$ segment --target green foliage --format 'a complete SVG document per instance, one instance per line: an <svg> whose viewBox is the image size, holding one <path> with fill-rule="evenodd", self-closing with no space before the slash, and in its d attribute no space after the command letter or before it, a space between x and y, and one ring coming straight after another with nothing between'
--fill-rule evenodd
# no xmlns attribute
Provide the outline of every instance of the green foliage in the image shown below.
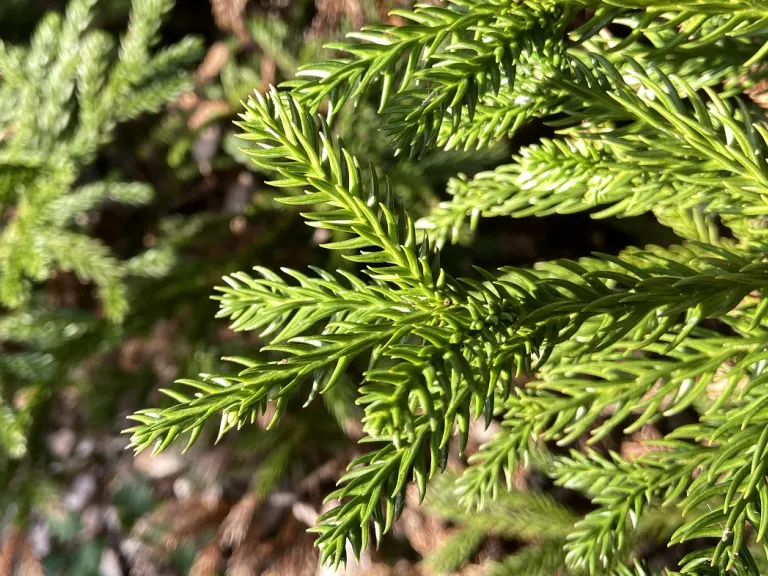
<svg viewBox="0 0 768 576"><path fill-rule="evenodd" d="M468 561L487 536L492 535L529 542L527 546L490 567L489 573L498 576L523 572L533 574L553 574L560 570L565 570L565 555L562 550L565 539L578 519L573 513L543 492L508 491L502 494L490 506L477 510L469 510L460 503L453 488L457 477L447 473L430 483L430 491L424 506L439 516L460 526L459 530L425 560L425 566L433 573L440 574L452 572Z"/></svg>
<svg viewBox="0 0 768 576"><path fill-rule="evenodd" d="M113 39L99 30L89 30L95 0L72 0L63 18L52 12L42 19L28 48L0 44L0 66L3 109L0 118L0 197L5 225L0 242L0 303L14 309L30 299L32 283L46 280L54 270L73 271L82 282L92 282L97 288L107 318L118 322L124 315L127 307L123 278L125 271L104 246L96 240L72 229L77 216L107 201L139 205L151 201L152 191L146 184L111 181L92 182L79 186L84 168L93 161L98 150L110 140L115 124L148 111L153 112L190 85L190 75L177 73L179 66L200 56L200 43L192 38L150 56L149 49L156 43L161 17L173 4L163 0L135 2L128 30L121 42L117 62L109 62Z"/></svg>
<svg viewBox="0 0 768 576"><path fill-rule="evenodd" d="M500 560L490 564L487 573L496 576L509 576L520 573L542 575L580 573L569 568L565 548L568 540L583 520L565 506L543 491L523 491L514 488L499 493L494 499L478 509L468 509L455 489L456 476L446 473L431 483L425 505L428 510L447 520L459 525L460 529L425 560L425 565L436 573L450 573L468 561L486 537L492 535L525 543L519 549ZM683 521L676 510L654 510L640 520L634 537L627 547L636 549L651 542L666 542ZM588 492L598 494L605 489L599 485L589 486ZM620 564L614 569L617 575L629 570L628 565ZM619 487L621 482L618 478L614 485Z"/></svg>
<svg viewBox="0 0 768 576"><path fill-rule="evenodd" d="M183 69L201 55L201 41L190 38L152 53L158 41L158 28L173 3L166 0L138 0L133 3L128 28L117 49L110 35L93 27L96 0L72 0L63 15L51 11L40 20L28 46L13 45L0 41L0 277L0 501L2 512L13 511L22 522L35 500L34 484L39 481L40 429L55 389L73 382L73 369L85 358L115 344L129 305L131 277L163 276L173 264L169 252L164 259L151 251L127 261L118 259L107 245L90 233L89 214L108 203L142 207L153 199L153 189L146 183L121 181L118 174L102 180L93 179L91 167L102 149L111 142L117 124L148 112L155 112L191 85L191 74ZM57 307L47 303L51 280L61 273L71 273L83 284L93 286L99 309Z"/></svg>
<svg viewBox="0 0 768 576"><path fill-rule="evenodd" d="M768 268L764 260L768 133L763 112L737 94L762 74L753 67L768 51L768 5L760 0L656 2L578 0L460 1L444 7L426 6L398 14L411 23L401 27L374 26L351 36L359 42L337 46L351 56L302 67L286 89L250 97L239 124L248 154L259 169L278 175L270 184L289 191L280 201L305 208L307 224L339 234L324 246L363 266L362 273L256 269L256 277L239 271L227 277L216 299L235 330L256 330L267 343L259 359L231 358L242 370L180 381L185 391L169 390L172 406L135 413L130 443L137 449L163 450L180 435L194 443L208 419L220 418L219 436L252 420L273 401L275 426L295 396L307 402L336 388L344 375L362 373L358 401L370 451L355 459L330 498L340 503L319 518L315 529L324 561L345 562L348 544L356 555L388 531L402 510L408 482L414 482L424 498L428 480L443 470L454 434L463 452L472 419L500 419L502 428L472 459L457 487L464 505L489 510L490 502L503 502L516 466L535 466L562 485L591 497L595 509L569 527L554 551L527 548L498 568L545 573L562 557L570 572L644 574L641 564L630 567L633 544L646 517L676 508L685 514L668 543L694 543L697 550L681 560L681 574L758 574L768 529L765 314ZM595 217L652 214L684 240L679 246L630 248L619 254L541 263L532 270L505 267L493 273L477 269L476 278L455 278L441 261L441 245L458 237L464 222L491 216L536 216L598 209ZM506 166L450 182L451 199L417 224L385 177L353 154L328 125L347 103L375 93L393 146L415 159L442 147L465 149L490 146L538 116L557 130L537 144L520 149ZM689 417L632 461L599 447L610 435L629 434L650 423L661 424L682 413ZM313 114L327 101L328 121ZM498 522L514 522L515 514L505 514Z"/></svg>
<svg viewBox="0 0 768 576"><path fill-rule="evenodd" d="M490 505L479 510L469 510L459 500L453 487L458 478L455 474L445 473L430 484L430 491L424 505L443 518L452 522L483 529L488 533L524 540L547 539L564 539L578 519L574 513L544 492L534 491L510 490L501 494Z"/></svg>
<svg viewBox="0 0 768 576"><path fill-rule="evenodd" d="M546 576L558 573L558 570L563 570L565 565L565 557L562 547L562 541L555 540L534 546L528 546L510 555L502 561L492 566L488 573L491 576L512 576L523 573L533 576Z"/></svg>

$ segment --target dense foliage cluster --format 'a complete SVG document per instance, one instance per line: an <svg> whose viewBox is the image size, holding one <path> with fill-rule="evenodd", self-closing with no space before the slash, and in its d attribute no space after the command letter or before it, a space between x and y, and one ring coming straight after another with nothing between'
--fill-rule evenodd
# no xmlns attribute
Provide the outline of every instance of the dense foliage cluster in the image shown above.
<svg viewBox="0 0 768 576"><path fill-rule="evenodd" d="M112 561L144 574L325 574L318 558L332 567L360 556L365 574L619 574L768 574L768 516L765 316L768 270L764 261L768 138L765 104L768 4L762 0L462 0L406 8L404 3L323 0L249 4L244 0L40 1L51 13L35 14L36 0L8 0L0 12L0 573L98 574ZM534 227L539 238L562 224L574 247L528 269L519 265L552 257L553 250L509 246ZM633 247L585 240L594 230L634 226ZM160 406L136 412L129 436L118 437L126 414L148 404ZM134 461L121 449L128 443L143 454ZM315 552L302 524L317 532ZM205 297L224 274L211 306ZM320 46L350 30L348 41Z"/></svg>
<svg viewBox="0 0 768 576"><path fill-rule="evenodd" d="M454 434L462 451L473 419L499 420L502 428L473 459L457 484L463 505L485 507L505 492L517 467L533 466L561 485L590 496L596 508L553 540L571 571L591 573L645 574L629 555L638 526L657 509L680 508L684 520L668 541L698 543L679 568L685 574L759 574L768 527L765 315L768 268L764 260L768 137L763 111L740 94L760 81L768 42L768 5L760 0L644 2L629 0L456 0L445 6L422 6L398 13L405 26L371 26L351 35L355 42L331 46L343 55L300 68L294 81L249 99L239 125L254 163L276 175L270 184L287 190L282 203L305 207L309 225L344 234L325 246L364 266L363 273L257 269L228 276L216 297L235 330L257 330L269 343L258 358L232 358L242 369L180 381L186 388L169 391L173 406L136 413L131 444L159 452L184 433L191 445L209 419L220 418L219 435L247 424L274 402L273 426L297 395L307 402L332 391L356 362L365 365L359 389L368 452L355 459L331 498L339 503L317 520L318 543L327 562L338 564L382 537L401 513L409 482L424 496L428 481L444 469ZM594 218L652 213L681 239L679 246L631 248L619 254L542 263L533 269L506 268L455 279L440 262L441 246L483 218L577 212L595 209ZM344 108L371 95L377 100L384 132L401 155L417 160L434 149L484 149L538 118L557 129L554 136L520 149L508 163L490 172L450 180L451 199L416 222L381 172L361 161L335 134L332 123ZM682 413L695 415L631 460L590 448L618 430L630 433Z"/></svg>

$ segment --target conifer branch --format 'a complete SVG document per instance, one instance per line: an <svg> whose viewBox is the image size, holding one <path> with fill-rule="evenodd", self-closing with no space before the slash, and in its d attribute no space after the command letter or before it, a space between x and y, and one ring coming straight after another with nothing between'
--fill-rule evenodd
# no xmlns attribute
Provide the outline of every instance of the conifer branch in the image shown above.
<svg viewBox="0 0 768 576"><path fill-rule="evenodd" d="M387 533L403 508L407 484L413 481L424 498L428 481L444 469L453 435L463 451L472 419L501 419L502 429L474 455L458 486L462 503L487 511L492 498L503 503L516 467L535 465L560 484L590 496L596 509L571 526L508 561L531 572L550 566L541 555L551 544L553 562L578 572L641 575L649 571L628 561L645 516L677 505L686 515L670 542L716 539L683 560L680 573L758 574L747 540L752 533L762 542L768 526L765 342L768 270L764 257L768 138L762 112L735 97L742 77L749 78L768 45L764 32L768 6L757 0L658 2L563 0L461 0L443 8L423 6L402 15L412 23L402 27L376 27L354 34L360 42L336 46L351 55L304 68L288 94L275 91L250 98L239 125L253 145L246 151L260 169L279 174L272 186L302 189L303 195L283 198L288 205L315 206L304 216L310 225L346 235L325 247L365 266L364 274L257 270L257 275L233 273L219 291L220 313L237 330L257 330L268 342L257 359L234 358L243 370L181 381L187 391L168 390L172 405L135 414L130 445L159 452L184 433L194 442L207 419L220 418L220 435L244 424L275 401L274 427L297 394L308 401L333 389L345 374L356 375L369 451L354 460L330 498L337 502L315 526L323 561L337 565ZM629 249L620 254L538 264L534 271L504 267L493 273L477 269L477 278L451 278L439 261L441 243L481 216L538 216L596 209L598 217L652 214L688 241L680 247ZM417 225L372 167L364 167L315 113L328 98L331 119L348 101L360 101L376 92L387 133L398 148L418 158L435 146L468 148L493 144L538 116L560 129L553 137L519 150L509 165L450 182L453 198ZM593 445L610 434L629 433L686 410L696 423L675 428L634 461L588 448L565 455L549 448ZM40 170L35 158L14 163L20 174ZM514 509L493 522L514 532ZM32 259L22 265L30 277L46 267ZM612 23L627 28L619 39L606 27ZM514 378L526 374L528 384L514 387ZM736 238L717 230L723 222Z"/></svg>
<svg viewBox="0 0 768 576"><path fill-rule="evenodd" d="M760 216L764 211L761 195L768 182L764 159L766 152L768 133L752 112L745 105L720 99L715 92L705 87L711 102L705 103L683 79L667 76L657 70L652 79L635 60L628 60L628 75L624 76L608 61L593 54L592 67L581 66L582 80L562 80L574 101L595 102L594 92L600 87L613 87L598 102L585 109L565 102L562 109L577 119L589 117L598 134L574 132L578 138L546 141L521 150L511 163L491 172L482 172L470 180L460 178L450 181L449 190L453 197L419 224L420 228L431 230L439 245L449 236L455 241L464 220L469 218L474 229L480 216L508 216L521 217L581 211L607 204L611 206L595 213L593 217L628 216L680 207L695 208L711 214L728 214L738 208ZM635 123L618 131L601 125L631 118ZM630 79L645 89L638 93L629 83ZM729 193L722 196L721 186Z"/></svg>
<svg viewBox="0 0 768 576"><path fill-rule="evenodd" d="M344 560L347 540L357 554L369 542L368 521L371 517L385 533L399 513L407 479L411 475L424 493L426 480L444 465L448 439L456 423L464 443L470 418L492 417L497 390L503 399L509 395L510 364L519 372L544 365L556 347L577 335L579 344L566 351L571 356L606 350L628 335L649 350L672 329L678 330L672 346L681 342L702 319L727 313L750 292L765 285L768 267L752 263L747 254L691 246L692 259L686 266L660 251L631 252L608 272L595 260L593 272L572 262L560 262L542 276L504 268L500 280L486 273L487 282L464 280L469 290L434 266L437 257L429 250L417 255L413 222L403 210L395 220L391 200L378 204L377 179L372 171L366 188L357 162L322 125L318 133L313 117L291 98L274 92L251 101L242 126L261 146L250 152L262 167L280 172L279 186L302 186L306 196L287 198L288 203L328 203L334 210L307 214L312 224L354 234L352 239L326 247L331 249L376 250L346 257L369 264L371 285L345 273L349 289L328 273L318 279L287 271L300 285L289 285L267 270L259 270L262 280L238 273L223 290L221 315L233 318L235 329L259 329L275 340L263 351L280 353L283 359L268 361L235 360L247 367L240 374L181 381L198 392L194 396L168 391L178 404L160 411L148 410L133 416L140 424L132 429L132 445L141 450L153 444L158 452L186 431L193 443L205 421L216 413L221 415L220 434L246 423L270 399L277 400L276 422L287 405L288 398L304 383L312 382L308 400L334 385L358 355L371 358L361 391L367 432L384 446L361 457L332 496L343 503L322 516L317 527L324 558L336 563ZM580 412L585 398L558 397L545 391L537 395L520 397L522 411L534 410L530 425L536 430L558 415L550 434L557 435L579 414L566 440L585 430L608 401L595 400L592 411ZM671 362L666 370L657 362L660 372L645 376L645 389L627 380L631 398L622 409L653 406L656 400L644 401L642 395L659 379L670 378L665 393L684 384L685 368ZM691 365L710 372L729 355L724 352L702 368L692 359ZM326 325L319 334L303 335L318 323ZM525 431L514 441L521 446L528 442ZM604 316L601 324L586 322L594 316ZM385 359L396 362L385 369L379 364ZM596 360L595 371L606 365Z"/></svg>
<svg viewBox="0 0 768 576"><path fill-rule="evenodd" d="M55 268L74 271L82 282L94 282L108 318L119 322L126 312L126 271L104 246L84 234L70 231L76 217L107 199L138 206L151 200L152 192L146 184L92 182L76 188L82 170L109 139L115 124L161 106L191 84L191 74L177 69L198 57L201 47L199 39L189 38L150 56L162 18L174 2L167 0L136 0L132 5L131 21L117 60L108 75L112 39L100 30L88 30L94 14L95 0L71 0L63 17L51 12L39 23L29 47L0 47L0 91L3 100L0 124L0 194L6 221L0 237L0 304L15 309L30 301L33 283L46 280Z"/></svg>

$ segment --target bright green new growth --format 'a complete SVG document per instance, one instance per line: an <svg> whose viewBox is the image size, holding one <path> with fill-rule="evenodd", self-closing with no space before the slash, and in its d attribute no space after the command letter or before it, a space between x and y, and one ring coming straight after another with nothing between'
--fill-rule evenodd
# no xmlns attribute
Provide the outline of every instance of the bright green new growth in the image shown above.
<svg viewBox="0 0 768 576"><path fill-rule="evenodd" d="M217 297L235 330L257 330L270 342L260 360L232 358L244 367L239 373L182 381L189 392L168 391L175 405L134 415L132 446L160 451L185 432L193 443L207 419L220 416L220 435L245 423L274 401L276 422L294 395L310 400L331 389L354 362L367 364L359 391L371 451L356 459L330 498L340 503L320 517L315 529L324 560L337 565L386 533L401 511L409 481L424 495L428 480L444 469L451 438L457 434L463 451L471 419L500 417L503 428L472 460L458 487L464 505L483 507L508 488L516 466L537 466L560 484L589 495L597 508L572 526L561 548L570 571L594 574L647 574L630 559L631 543L645 516L676 506L685 520L670 538L672 544L706 537L711 544L684 558L680 570L687 574L759 574L768 541L768 406L766 329L768 266L763 257L768 188L768 133L763 112L738 94L761 77L757 64L768 49L768 1L654 2L579 0L461 0L444 7L425 6L399 14L411 23L398 28L375 27L354 35L360 43L338 46L351 56L303 68L288 89L250 98L240 124L255 164L278 175L273 186L304 189L305 195L284 197L286 204L318 207L304 215L311 226L346 233L349 239L325 246L365 265L364 276L290 270L232 274ZM535 270L504 268L493 274L478 268L476 279L453 278L441 267L439 246L482 217L545 215L598 208L597 216L630 216L651 212L685 241L679 247L630 249L621 254L539 264ZM416 158L437 147L482 148L512 134L534 116L560 128L555 138L519 150L509 165L448 184L454 197L416 224L373 168L361 165L314 113L328 99L328 116L371 93L376 93L386 130L398 148ZM694 411L697 423L678 427L633 462L595 451L549 452L547 445L570 446L581 437L593 444L616 429L629 433L684 411ZM513 378L525 374L535 376L527 386L517 386Z"/></svg>
<svg viewBox="0 0 768 576"><path fill-rule="evenodd" d="M182 70L201 55L202 45L192 37L152 54L163 17L172 7L173 0L134 0L128 27L118 46L110 35L92 26L96 0L71 0L65 14L49 13L39 23L28 47L0 43L0 307L0 506L7 518L27 514L41 482L37 460L43 452L27 445L39 442L39 417L56 389L71 382L71 370L79 360L114 342L115 328L127 313L129 277L163 276L171 266L172 254L152 249L123 262L114 256L106 245L88 234L88 213L109 202L137 206L150 202L154 191L146 183L94 179L89 168L103 147L110 143L116 124L159 109L191 86L191 74ZM93 285L102 314L47 305L45 283L59 271L73 272L82 283Z"/></svg>

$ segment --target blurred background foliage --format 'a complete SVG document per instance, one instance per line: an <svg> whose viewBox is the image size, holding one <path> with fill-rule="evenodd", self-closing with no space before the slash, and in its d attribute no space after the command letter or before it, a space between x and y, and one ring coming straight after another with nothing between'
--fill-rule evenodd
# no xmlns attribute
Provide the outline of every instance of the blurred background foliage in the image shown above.
<svg viewBox="0 0 768 576"><path fill-rule="evenodd" d="M256 265L337 268L351 264L316 248L329 233L304 226L297 211L283 208L240 148L233 123L247 94L292 77L298 65L323 57L322 45L365 23L395 21L387 14L406 0L183 0L72 0L48 0L0 1L0 445L0 574L147 575L330 574L318 562L307 527L323 509L323 500L346 463L358 453L359 423L352 380L264 434L270 415L215 445L215 429L183 457L174 446L155 459L126 453L125 416L139 408L163 403L158 391L178 377L221 369L219 356L254 352L259 343L253 335L229 332L209 297L224 274ZM559 542L588 505L567 492L521 474L517 488L484 515L464 515L442 480L423 509L410 497L394 537L343 574L519 574L519 566L540 566L542 574L565 574ZM482 223L470 251L462 245L446 248L444 262L456 274L473 266L526 265L544 259L580 256L594 250L613 252L628 244L671 241L652 219L597 220L581 215ZM377 127L373 104L345 111L336 126L349 149L387 175L413 215L423 215L442 198L448 177L491 168L548 128L536 124L491 151L442 153L415 164L397 157ZM655 541L676 527L677 517L653 518L637 548L653 558ZM467 455L492 431L474 430ZM632 441L611 448L632 451ZM464 465L458 459L449 463L455 472Z"/></svg>

